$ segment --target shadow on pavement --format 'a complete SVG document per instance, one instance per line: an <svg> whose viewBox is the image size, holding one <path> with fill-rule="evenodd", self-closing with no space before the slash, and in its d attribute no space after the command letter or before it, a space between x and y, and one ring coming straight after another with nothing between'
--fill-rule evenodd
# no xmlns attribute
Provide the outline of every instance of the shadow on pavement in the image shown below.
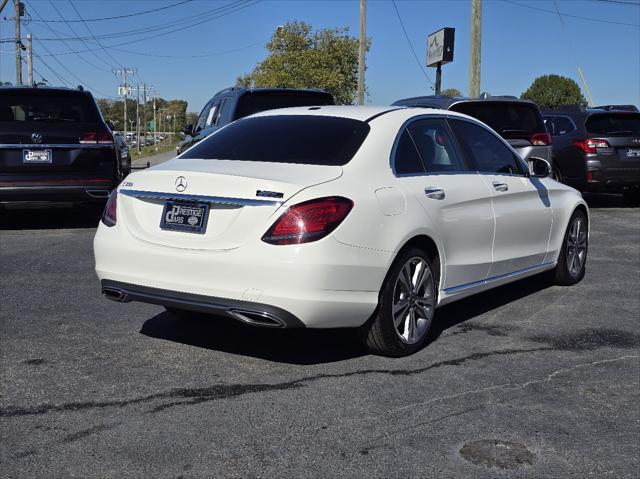
<svg viewBox="0 0 640 479"><path fill-rule="evenodd" d="M629 204L621 194L606 194L584 193L583 194L584 199L590 208L598 209L603 208L632 208L634 205Z"/></svg>
<svg viewBox="0 0 640 479"><path fill-rule="evenodd" d="M0 207L0 230L30 230L55 229L96 228L100 220L104 206L105 205L96 203L97 204L86 204L71 206L54 206L50 207L9 209Z"/></svg>
<svg viewBox="0 0 640 479"><path fill-rule="evenodd" d="M358 341L354 330L348 329L320 330L307 329L291 330L277 330L247 326L228 318L220 317L208 317L196 314L191 318L179 318L165 311L149 319L143 325L140 333L153 338L166 340L207 349L264 359L277 362L301 365L319 364L347 360L369 354ZM468 298L438 309L428 344L436 340L444 331L479 315L535 293L549 287L550 283L547 275L539 275Z"/></svg>

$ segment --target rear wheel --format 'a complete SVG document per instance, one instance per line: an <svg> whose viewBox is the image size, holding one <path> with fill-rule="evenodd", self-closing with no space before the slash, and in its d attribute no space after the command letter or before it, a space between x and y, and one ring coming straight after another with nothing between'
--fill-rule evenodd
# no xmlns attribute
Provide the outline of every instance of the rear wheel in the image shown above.
<svg viewBox="0 0 640 479"><path fill-rule="evenodd" d="M576 210L573 214L569 222L560 254L559 259L554 272L555 283L561 285L572 285L581 281L585 274L586 263L588 248L588 224L586 214L581 210Z"/></svg>
<svg viewBox="0 0 640 479"><path fill-rule="evenodd" d="M425 343L433 321L437 290L437 281L430 258L420 249L412 248L400 254L392 266L383 285L377 310L371 319L360 328L360 335L365 345L371 352L387 356L398 357L411 354L420 349Z"/></svg>

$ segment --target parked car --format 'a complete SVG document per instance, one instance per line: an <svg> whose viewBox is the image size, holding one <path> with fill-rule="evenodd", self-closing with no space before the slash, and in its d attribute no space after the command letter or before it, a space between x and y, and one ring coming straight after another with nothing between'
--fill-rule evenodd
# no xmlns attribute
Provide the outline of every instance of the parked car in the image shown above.
<svg viewBox="0 0 640 479"><path fill-rule="evenodd" d="M91 93L80 89L41 87L0 87L0 203L31 202L77 202L106 200L109 193L129 171L122 170L112 132L103 119Z"/></svg>
<svg viewBox="0 0 640 479"><path fill-rule="evenodd" d="M559 180L583 192L600 192L623 193L630 202L638 202L640 195L640 113L635 112L598 109L580 109L576 107L544 112L545 121L554 139L554 161L559 172Z"/></svg>
<svg viewBox="0 0 640 479"><path fill-rule="evenodd" d="M151 169L132 173L110 197L94 240L96 269L105 297L121 302L138 301L162 305L182 317L194 311L223 315L254 326L327 328L356 326L370 351L395 357L412 353L425 344L437 306L519 279L549 270L559 285L575 284L584 276L588 244L588 209L579 192L547 177L551 166L544 159L531 159L528 166L508 143L482 123L466 115L415 108L328 106L274 110L236 121L179 156Z"/></svg>
<svg viewBox="0 0 640 479"><path fill-rule="evenodd" d="M118 151L120 169L122 173L123 178L131 172L131 163L130 148L125 139L121 133L113 133L115 145Z"/></svg>
<svg viewBox="0 0 640 479"><path fill-rule="evenodd" d="M272 109L300 106L313 106L334 105L334 100L332 95L321 90L311 89L304 90L300 89L247 89L236 87L231 87L216 93L212 99L208 101L198 117L195 125L187 125L184 130L185 138L175 150L179 154L227 124L240 118L259 112Z"/></svg>
<svg viewBox="0 0 640 479"><path fill-rule="evenodd" d="M432 95L398 100L392 104L398 106L435 108L463 113L471 116L483 122L504 138L520 155L525 160L534 157L542 158L552 164L553 157L552 152L552 139L545 127L539 107L533 102L526 100L522 100L512 96L488 96L480 98L449 97ZM554 170L552 165L552 175Z"/></svg>

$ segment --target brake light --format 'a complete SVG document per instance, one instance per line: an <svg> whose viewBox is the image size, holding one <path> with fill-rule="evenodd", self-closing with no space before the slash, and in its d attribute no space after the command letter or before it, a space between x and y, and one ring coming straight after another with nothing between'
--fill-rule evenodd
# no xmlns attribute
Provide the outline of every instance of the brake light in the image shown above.
<svg viewBox="0 0 640 479"><path fill-rule="evenodd" d="M84 144L113 144L113 137L111 133L107 132L85 132L80 137L79 143Z"/></svg>
<svg viewBox="0 0 640 479"><path fill-rule="evenodd" d="M544 132L540 133L535 133L532 135L530 140L533 145L538 146L544 146L551 145L552 143L552 139L551 135L547 132Z"/></svg>
<svg viewBox="0 0 640 479"><path fill-rule="evenodd" d="M592 154L597 152L596 148L606 148L610 147L609 143L603 139L593 139L589 138L584 140L577 140L573 142L574 147L575 146L585 153L590 153Z"/></svg>
<svg viewBox="0 0 640 479"><path fill-rule="evenodd" d="M293 206L283 213L262 237L262 241L270 244L279 245L299 244L318 240L330 234L346 217L353 207L353 201L343 197L325 197L304 202Z"/></svg>
<svg viewBox="0 0 640 479"><path fill-rule="evenodd" d="M106 226L111 227L115 225L117 221L117 189L114 189L110 194L103 213L102 221Z"/></svg>

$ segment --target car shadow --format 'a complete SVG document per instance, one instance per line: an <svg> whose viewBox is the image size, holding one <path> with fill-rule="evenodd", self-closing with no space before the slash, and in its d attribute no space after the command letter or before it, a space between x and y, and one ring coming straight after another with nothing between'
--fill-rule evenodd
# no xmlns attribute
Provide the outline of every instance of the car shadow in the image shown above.
<svg viewBox="0 0 640 479"><path fill-rule="evenodd" d="M146 336L211 350L252 357L283 363L301 365L309 365L336 362L364 356L369 354L358 341L355 330L349 329L320 330L316 329L279 330L249 326L224 317L211 317L198 315L188 318L180 318L165 311L149 319L143 324L140 333ZM517 300L538 292L550 286L548 275L538 275L467 298L441 308L436 312L435 321L427 345L437 340L443 332L473 318Z"/></svg>
<svg viewBox="0 0 640 479"><path fill-rule="evenodd" d="M31 207L12 208L0 207L0 230L31 230L56 229L97 228L105 204L97 203L69 206Z"/></svg>
<svg viewBox="0 0 640 479"><path fill-rule="evenodd" d="M628 203L621 194L611 194L603 193L599 194L593 193L583 193L583 197L589 207L595 209L618 208L633 208L634 206Z"/></svg>

